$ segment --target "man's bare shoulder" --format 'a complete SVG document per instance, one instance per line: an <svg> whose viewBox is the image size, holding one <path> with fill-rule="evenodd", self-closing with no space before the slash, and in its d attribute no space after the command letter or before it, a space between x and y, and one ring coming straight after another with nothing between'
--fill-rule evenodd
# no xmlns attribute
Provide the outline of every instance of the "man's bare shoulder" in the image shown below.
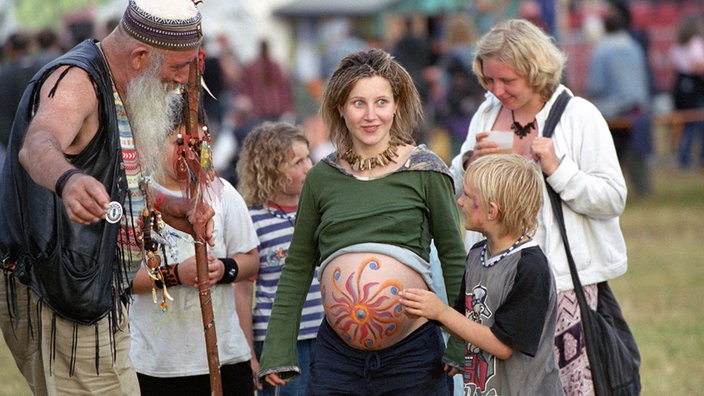
<svg viewBox="0 0 704 396"><path fill-rule="evenodd" d="M89 75L87 71L79 67L65 65L59 67L50 73L42 85L41 92L41 97L44 98L52 97L60 100L66 99L80 106L83 103L93 103L97 102L95 84Z"/></svg>
<svg viewBox="0 0 704 396"><path fill-rule="evenodd" d="M88 73L83 69L76 67L61 66L52 72L46 79L42 86L37 110L33 120L29 132L37 130L52 134L61 144L67 154L74 154L81 151L97 132L99 120L98 113L98 101L94 84Z"/></svg>

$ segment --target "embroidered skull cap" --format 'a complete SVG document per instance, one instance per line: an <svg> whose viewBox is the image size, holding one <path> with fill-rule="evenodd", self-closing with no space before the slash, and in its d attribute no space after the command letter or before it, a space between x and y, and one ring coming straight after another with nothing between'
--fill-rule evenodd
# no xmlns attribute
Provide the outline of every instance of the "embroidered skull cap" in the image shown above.
<svg viewBox="0 0 704 396"><path fill-rule="evenodd" d="M120 22L123 29L132 37L144 43L157 48L169 50L188 50L198 47L202 41L201 15L192 0L129 0L128 6Z"/></svg>

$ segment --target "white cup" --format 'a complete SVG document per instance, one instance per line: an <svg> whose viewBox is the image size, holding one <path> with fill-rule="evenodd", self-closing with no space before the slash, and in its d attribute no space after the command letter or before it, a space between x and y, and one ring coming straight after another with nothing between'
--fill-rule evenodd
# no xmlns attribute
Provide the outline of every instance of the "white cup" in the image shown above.
<svg viewBox="0 0 704 396"><path fill-rule="evenodd" d="M488 141L492 141L498 144L499 153L511 153L513 145L514 139L514 135L513 131L503 131L491 130L486 138Z"/></svg>

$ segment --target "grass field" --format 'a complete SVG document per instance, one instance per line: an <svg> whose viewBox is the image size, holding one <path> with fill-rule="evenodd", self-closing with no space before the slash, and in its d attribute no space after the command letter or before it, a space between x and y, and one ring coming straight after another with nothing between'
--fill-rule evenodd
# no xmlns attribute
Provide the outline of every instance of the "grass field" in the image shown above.
<svg viewBox="0 0 704 396"><path fill-rule="evenodd" d="M677 169L656 170L656 196L629 203L621 219L622 228L627 242L629 258L629 270L626 275L612 282L613 287L640 347L642 358L642 369L643 395L688 395L701 394L704 384L704 320L704 248L704 171L683 172Z"/></svg>
<svg viewBox="0 0 704 396"><path fill-rule="evenodd" d="M701 393L704 386L704 312L704 264L704 170L684 172L677 169L655 169L654 176L656 194L643 200L629 201L621 220L629 255L629 270L626 275L612 282L613 289L621 303L641 350L643 395L692 395ZM4 343L0 341L0 395L17 396L30 395L27 385L17 369Z"/></svg>

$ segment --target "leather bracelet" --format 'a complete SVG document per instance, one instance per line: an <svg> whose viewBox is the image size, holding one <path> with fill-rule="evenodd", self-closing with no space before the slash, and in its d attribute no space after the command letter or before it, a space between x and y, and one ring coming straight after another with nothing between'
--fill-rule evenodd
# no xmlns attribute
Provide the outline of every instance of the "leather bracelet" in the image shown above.
<svg viewBox="0 0 704 396"><path fill-rule="evenodd" d="M234 259L230 258L220 258L224 265L225 269L223 276L217 283L222 284L230 283L234 282L237 276L239 268L237 263Z"/></svg>
<svg viewBox="0 0 704 396"><path fill-rule="evenodd" d="M159 269L162 275L164 282L167 287L171 287L181 285L180 279L178 275L178 267L179 263L174 265L168 265L160 267Z"/></svg>
<svg viewBox="0 0 704 396"><path fill-rule="evenodd" d="M70 177L76 174L81 174L85 173L80 169L76 168L71 168L66 171L61 175L59 177L56 181L54 188L55 193L62 199L63 190L66 184Z"/></svg>

